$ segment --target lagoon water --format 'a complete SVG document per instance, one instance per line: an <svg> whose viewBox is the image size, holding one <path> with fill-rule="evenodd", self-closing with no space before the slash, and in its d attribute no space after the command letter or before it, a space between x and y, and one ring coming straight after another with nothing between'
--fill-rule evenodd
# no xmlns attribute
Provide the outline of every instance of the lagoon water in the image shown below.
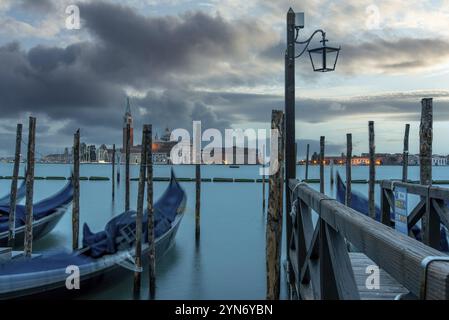
<svg viewBox="0 0 449 320"><path fill-rule="evenodd" d="M200 242L195 245L195 223L194 219L195 195L195 184L191 182L181 182L188 195L187 208L174 245L157 264L157 282L156 299L265 299L265 229L266 215L262 211L262 185L258 183L202 183L201 234ZM124 211L124 166L121 170L122 180L117 186L115 202L111 197L111 181L81 181L80 214L80 224L88 223L93 231L102 230L107 222L114 216ZM132 299L133 275L131 271L127 276L109 281L79 297L83 299ZM34 252L49 249L71 247L71 207L53 231L42 239L34 242L33 247ZM236 170L225 166L203 166L202 171L202 178L224 177L243 178L258 178L258 166L242 166ZM34 200L38 201L58 191L67 181L57 181L35 180ZM71 165L62 165L36 164L35 176L70 176ZM81 164L81 176L111 176L111 166L105 164ZM383 166L377 168L377 179L401 179L401 167ZM194 166L174 166L177 177L194 177L195 171ZM449 167L433 167L433 179L449 180ZM353 179L368 179L368 167L353 167ZM170 173L170 166L155 166L153 175L169 177ZM167 182L154 182L155 202L167 186ZM136 208L137 188L138 182L131 181L131 207ZM0 164L0 176L11 176L12 164ZM9 193L10 180L0 180L0 195ZM326 167L326 194L333 196L335 191L329 184L329 167ZM419 167L409 167L409 179L419 180ZM312 165L309 169L309 178L319 178L319 168ZM360 185L354 184L352 188L367 195L368 184ZM139 166L131 166L131 177L138 177ZM143 277L143 292L147 293L147 269ZM304 166L298 166L297 171L298 177L304 178ZM336 170L344 177L345 167L334 166ZM287 298L286 286L282 281L282 297ZM410 196L410 206L419 200ZM376 197L379 204L379 189L376 189ZM319 184L312 184L313 188L319 189Z"/></svg>

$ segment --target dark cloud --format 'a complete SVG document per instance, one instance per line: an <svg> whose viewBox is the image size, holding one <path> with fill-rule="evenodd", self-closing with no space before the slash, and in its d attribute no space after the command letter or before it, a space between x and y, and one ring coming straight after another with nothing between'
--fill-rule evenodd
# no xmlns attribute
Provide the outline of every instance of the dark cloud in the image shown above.
<svg viewBox="0 0 449 320"><path fill-rule="evenodd" d="M297 157L300 159L305 159L307 151L307 145L311 146L310 147L309 152L309 157L311 157L315 151L318 155L320 152L320 140L304 139L296 140L297 146ZM328 155L339 155L346 150L346 145L342 144L335 144L331 142L326 142L325 149L325 153Z"/></svg>
<svg viewBox="0 0 449 320"><path fill-rule="evenodd" d="M95 49L89 51L85 58L85 63L98 74L106 75L118 82L130 84L140 87L146 87L150 83L154 86L171 84L180 77L199 77L206 75L218 68L218 60L221 64L230 63L247 58L248 48L257 48L259 42L263 39L264 31L255 23L240 21L228 22L218 15L213 16L200 12L191 12L180 16L146 17L138 14L128 7L97 2L93 2L80 5L81 15L84 25L95 38ZM225 75L227 70L222 70Z"/></svg>
<svg viewBox="0 0 449 320"><path fill-rule="evenodd" d="M217 61L226 64L245 59L249 47L257 48L263 34L257 23L251 23L243 21L228 22L218 15L212 16L199 12L188 13L181 16L145 17L127 7L96 1L80 4L82 26L93 38L89 41L75 43L66 47L50 47L40 45L27 49L14 42L0 47L0 109L4 117L15 119L26 113L45 115L56 121L63 121L67 124L61 132L67 135L78 127L99 128L88 139L110 141L112 136L110 128L121 128L121 116L124 110L125 88L150 90L145 99L135 99L138 110L136 126L146 121L173 127L190 127L192 119L201 120L211 127L223 128L229 125L228 118L220 119L212 108L188 88L193 85L206 84L214 82L218 85L232 81L241 85L252 75L240 78L236 71L225 68L222 73L217 66ZM18 6L46 8L47 1L22 1ZM260 35L256 39L253 34Z"/></svg>
<svg viewBox="0 0 449 320"><path fill-rule="evenodd" d="M376 37L375 38L355 44L344 44L341 55L341 59L338 67L347 72L354 73L366 72L383 73L394 73L401 72L405 73L429 67L441 62L449 60L449 41L439 38L413 38L407 37L394 40L388 40Z"/></svg>
<svg viewBox="0 0 449 320"><path fill-rule="evenodd" d="M70 46L64 49L56 48L35 47L28 52L22 50L16 42L0 48L0 108L4 116L18 115L24 112L44 113L56 120L77 118L86 110L91 110L90 120L94 114L100 115L99 109L107 108L119 101L119 97L123 97L123 90L115 84L100 78L90 70L78 64L76 55L82 45Z"/></svg>
<svg viewBox="0 0 449 320"><path fill-rule="evenodd" d="M434 66L438 63L449 60L449 43L447 40L438 38L415 38L407 37L391 40L378 37L367 36L365 41L348 43L334 38L333 45L342 47L337 65L338 72L352 74L393 73L407 73L411 71L415 71ZM274 62L281 63L283 59L286 46L286 42L282 41L261 52L261 58ZM302 77L312 78L313 75L308 68L306 72L302 72L302 68L298 68ZM307 53L302 60L297 60L297 63L301 63L305 66L304 61L309 64ZM298 52L304 47L298 46ZM311 44L310 48L315 47Z"/></svg>
<svg viewBox="0 0 449 320"><path fill-rule="evenodd" d="M364 96L355 97L350 99L298 99L296 103L296 112L297 120L310 123L318 123L343 119L348 116L371 115L380 119L391 120L418 121L421 113L420 99L428 96L434 98L434 121L449 121L449 91L424 91L418 92ZM271 109L284 109L284 97L279 95L234 93L215 93L204 93L204 101L213 106L219 116L227 117L234 122L257 122L268 123Z"/></svg>
<svg viewBox="0 0 449 320"><path fill-rule="evenodd" d="M120 143L122 119L125 103L125 87L143 92L143 98L132 98L136 134L143 123L153 123L156 130L180 127L190 129L192 120L201 120L204 127L223 129L235 124L253 122L268 123L272 109L283 109L284 99L280 95L198 91L197 87L220 90L233 86L251 86L283 82L283 69L275 66L282 65L285 46L282 42L273 46L273 31L263 27L255 20L225 20L219 15L212 16L201 12L192 12L178 16L143 16L127 7L98 1L80 4L82 27L90 37L88 41L79 42L63 47L38 46L26 48L15 42L0 47L0 110L3 119L14 123L25 114L31 113L39 117L49 118L47 122L38 121L38 130L44 133L50 129L52 122L64 125L57 134L46 139L47 148L51 148L51 144L70 144L74 130L81 128L84 141L92 143ZM443 40L405 38L394 41L370 38L363 43L343 45L339 70L348 72L372 70L386 72L423 67L444 57L449 45ZM346 100L325 100L303 99L297 101L297 117L303 121L314 123L338 119L349 115L368 114L387 114L390 119L418 119L420 92L415 95L362 97ZM436 99L435 120L449 119L447 93L432 94ZM51 1L23 0L16 4L26 8L50 10ZM298 62L298 74L314 79L307 58ZM3 131L15 131L14 127L3 123Z"/></svg>

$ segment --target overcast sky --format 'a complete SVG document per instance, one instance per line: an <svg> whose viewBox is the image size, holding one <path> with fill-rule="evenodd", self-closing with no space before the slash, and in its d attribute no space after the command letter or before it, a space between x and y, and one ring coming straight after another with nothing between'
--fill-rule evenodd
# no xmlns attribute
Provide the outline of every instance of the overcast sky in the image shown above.
<svg viewBox="0 0 449 320"><path fill-rule="evenodd" d="M434 97L434 153L448 154L449 114L449 0L366 1L362 0L329 1L319 0L286 1L226 0L185 1L181 0L119 0L97 1L43 0L0 0L0 155L11 154L14 144L15 124L21 120L27 130L27 117L34 114L38 119L37 150L42 153L57 152L71 144L76 128L81 128L83 141L95 144L121 144L122 120L127 95L131 96L137 140L143 123L152 123L160 133L166 127L191 129L191 120L201 120L204 128L268 128L271 109L283 109L285 30L285 15L290 6L296 11L305 11L306 27L300 32L300 40L305 39L317 28L324 28L331 45L343 47L335 73L314 74L307 56L297 60L296 86L296 139L301 140L300 153L304 153L304 142L313 143L312 151L318 151L317 142L320 135L326 135L329 153L339 154L344 148L346 133L353 132L354 153L366 152L368 144L368 120L375 120L377 152L401 152L405 122L411 124L411 152L418 152L418 135L421 97ZM66 30L66 7L72 4L80 6L81 30Z"/></svg>

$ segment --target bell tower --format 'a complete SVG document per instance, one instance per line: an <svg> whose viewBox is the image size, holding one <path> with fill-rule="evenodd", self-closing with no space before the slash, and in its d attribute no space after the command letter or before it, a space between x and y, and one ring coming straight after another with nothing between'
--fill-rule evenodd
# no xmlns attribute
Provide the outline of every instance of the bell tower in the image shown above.
<svg viewBox="0 0 449 320"><path fill-rule="evenodd" d="M123 153L124 151L125 153L127 140L126 133L127 124L131 125L130 126L130 144L131 148L133 145L133 120L131 112L130 100L128 96L127 98L127 102L126 109L123 119Z"/></svg>

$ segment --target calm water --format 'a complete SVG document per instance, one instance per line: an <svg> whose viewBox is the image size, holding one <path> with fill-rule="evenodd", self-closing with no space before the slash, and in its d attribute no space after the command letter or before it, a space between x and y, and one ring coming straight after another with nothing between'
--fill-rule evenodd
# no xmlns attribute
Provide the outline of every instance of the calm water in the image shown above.
<svg viewBox="0 0 449 320"><path fill-rule="evenodd" d="M266 217L262 212L262 185L254 183L203 183L202 191L201 236L199 246L195 245L194 206L195 191L194 183L180 183L186 190L188 197L186 213L179 230L174 247L157 263L157 299L265 299L265 223ZM97 182L81 181L80 216L81 224L88 223L92 230L99 231L114 216L122 212L124 207L124 181L117 186L115 202L111 198L111 181ZM89 299L132 299L132 272L127 276L115 279L82 296ZM71 208L50 235L34 243L34 251L44 250L50 248L71 248ZM258 178L258 166L242 166L238 169L232 169L226 166L210 166L202 168L202 177L221 177ZM47 181L35 180L35 201L42 199L59 190L67 182L61 181ZM35 176L70 176L70 165L39 165L35 169ZM110 176L111 165L81 165L81 176ZM401 175L401 167L377 167L377 179L399 179ZM194 177L194 166L175 166L175 172L178 177ZM449 179L449 167L435 167L433 175L435 179ZM353 179L366 179L368 175L368 167L353 167ZM155 176L170 176L170 166L155 166ZM155 201L167 187L167 182L155 182ZM137 182L131 182L131 207L135 208L137 193ZM0 164L0 176L12 175L12 164ZM9 192L10 180L0 180L0 196ZM409 179L419 180L419 167L410 167ZM319 167L309 167L309 178L317 178L319 174ZM366 194L369 186L354 184L352 188ZM138 177L138 166L131 166L131 177ZM143 292L147 292L147 272L143 274ZM333 195L334 191L328 183L325 188L328 195ZM298 177L304 178L304 167L298 167ZM334 167L344 178L344 167ZM286 298L286 289L283 282L282 297ZM326 168L327 183L329 181L329 168ZM410 205L418 200L410 198ZM121 171L124 178L124 167ZM375 195L379 198L378 189ZM320 188L315 183L314 188Z"/></svg>

